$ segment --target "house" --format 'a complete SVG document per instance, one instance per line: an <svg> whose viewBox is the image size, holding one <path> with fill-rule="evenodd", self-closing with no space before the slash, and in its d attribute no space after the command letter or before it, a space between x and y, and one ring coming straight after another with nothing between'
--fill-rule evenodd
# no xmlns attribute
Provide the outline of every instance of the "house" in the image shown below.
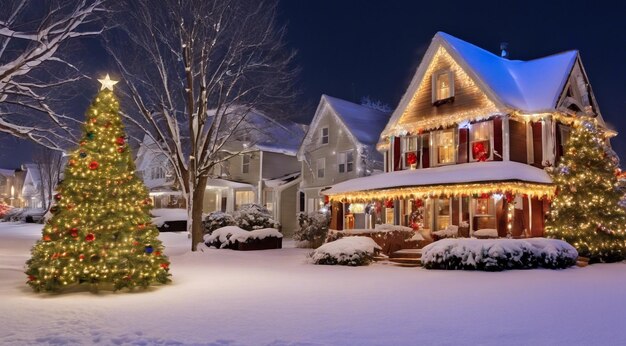
<svg viewBox="0 0 626 346"><path fill-rule="evenodd" d="M384 156L385 173L342 182L323 192L332 200L331 228L338 229L352 228L350 221L358 212L372 223L387 223L409 226L426 233L438 235L450 231L462 236L506 236L519 237L542 236L544 232L544 217L555 191L550 178L543 168L555 164L563 154L563 145L567 141L570 129L583 119L593 119L601 127L606 129L578 51L569 51L528 61L512 60L492 53L440 31L434 37L409 86L380 136L377 147ZM608 136L615 135L611 130L605 130Z"/></svg>
<svg viewBox="0 0 626 346"><path fill-rule="evenodd" d="M300 185L299 210L309 212L317 211L324 206L325 202L322 191L337 183L355 178L368 176L383 170L383 155L375 149L381 132L389 120L389 114L378 110L326 95L322 96L308 131L298 151L298 159L301 163L302 181Z"/></svg>
<svg viewBox="0 0 626 346"><path fill-rule="evenodd" d="M255 203L266 207L281 224L283 233L289 235L297 228L296 209L297 191L300 180L300 165L295 155L305 134L306 127L286 119L278 119L272 118L259 111L253 111L246 116L245 120L232 135L232 139L224 147L220 153L226 160L214 168L205 190L203 211L207 213L215 211L232 212L247 204ZM156 208L185 208L185 203L172 167L166 156L150 138L144 138L135 161L138 173L143 179L150 191L150 195Z"/></svg>
<svg viewBox="0 0 626 346"><path fill-rule="evenodd" d="M20 169L0 169L0 203L6 204L15 207L24 207L24 201L22 197L22 189L26 172Z"/></svg>

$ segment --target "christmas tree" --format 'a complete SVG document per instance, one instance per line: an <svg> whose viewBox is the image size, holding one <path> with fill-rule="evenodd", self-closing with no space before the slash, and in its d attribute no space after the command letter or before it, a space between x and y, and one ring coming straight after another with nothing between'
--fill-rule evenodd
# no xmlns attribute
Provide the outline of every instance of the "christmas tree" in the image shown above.
<svg viewBox="0 0 626 346"><path fill-rule="evenodd" d="M575 246L581 256L589 257L591 262L609 262L623 260L626 255L626 211L618 204L622 196L616 174L618 170L618 158L609 146L602 130L589 120L575 127L564 148L565 152L558 166L551 170L551 176L557 188L557 195L552 203L546 224L546 234L550 237L562 239Z"/></svg>
<svg viewBox="0 0 626 346"><path fill-rule="evenodd" d="M149 286L155 283L165 283L169 281L169 262L158 239L158 231L151 221L150 213L151 205L144 183L135 175L135 167L126 141L124 128L119 113L119 104L113 92L114 82L108 76L101 81L102 88L87 111L84 132L79 148L70 154L63 181L59 185L54 196L55 204L51 209L52 216L43 228L42 237L32 249L32 257L27 263L28 284L35 290L55 291L78 284L89 284L91 288L117 289Z"/></svg>

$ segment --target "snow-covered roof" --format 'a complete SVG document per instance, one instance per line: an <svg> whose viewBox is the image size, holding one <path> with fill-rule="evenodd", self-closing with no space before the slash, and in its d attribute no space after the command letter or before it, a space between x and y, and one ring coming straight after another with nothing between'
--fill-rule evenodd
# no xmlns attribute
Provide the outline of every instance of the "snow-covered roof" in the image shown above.
<svg viewBox="0 0 626 346"><path fill-rule="evenodd" d="M300 124L294 122L289 119L279 118L273 118L259 111L252 111L245 118L246 126L251 126L256 130L251 133L253 143L252 147L264 151L280 153L288 155L295 156L305 135L305 128Z"/></svg>
<svg viewBox="0 0 626 346"><path fill-rule="evenodd" d="M443 32L437 32L433 38L431 43L413 77L411 82L382 134L384 136L392 134L391 130L402 118L426 76L427 71L438 51L443 48L479 86L500 112L519 111L525 113L537 113L554 111L569 76L578 58L578 51L574 50L527 61L506 59L458 38Z"/></svg>
<svg viewBox="0 0 626 346"><path fill-rule="evenodd" d="M353 141L355 146L359 144L367 147L374 160L381 160L382 156L375 148L381 133L389 121L390 114L375 109L360 105L344 100L323 94L307 133L302 143L298 152L298 160L304 160L305 151L307 146L313 140L314 134L321 119L323 114L326 114L326 110L330 109L329 113L333 115L343 127L347 134Z"/></svg>
<svg viewBox="0 0 626 346"><path fill-rule="evenodd" d="M11 169L6 169L0 168L0 175L7 177L13 177L15 174L15 170Z"/></svg>
<svg viewBox="0 0 626 346"><path fill-rule="evenodd" d="M551 177L543 170L526 164L509 161L494 161L490 162L479 162L444 166L431 168L391 172L349 180L334 185L329 189L321 192L326 195L331 195L352 192L416 186L440 185L497 181L516 181L546 184L552 183Z"/></svg>
<svg viewBox="0 0 626 346"><path fill-rule="evenodd" d="M207 182L207 189L210 189L212 187L221 187L232 188L236 189L239 188L254 188L254 186L250 184L232 181L230 180L218 178L213 178L215 179L208 179Z"/></svg>
<svg viewBox="0 0 626 346"><path fill-rule="evenodd" d="M363 106L344 100L326 95L322 95L336 114L360 143L366 145L375 144L378 142L380 134L389 120L389 114L378 110Z"/></svg>
<svg viewBox="0 0 626 346"><path fill-rule="evenodd" d="M515 109L527 112L536 112L554 109L578 55L578 51L574 50L527 61L511 60L501 57L465 41L443 32L439 32L434 36L444 40L447 44L478 76L495 94L503 104Z"/></svg>
<svg viewBox="0 0 626 346"><path fill-rule="evenodd" d="M273 188L279 187L281 186L297 180L300 176L301 172L296 172L277 178L264 180L264 183L266 187Z"/></svg>

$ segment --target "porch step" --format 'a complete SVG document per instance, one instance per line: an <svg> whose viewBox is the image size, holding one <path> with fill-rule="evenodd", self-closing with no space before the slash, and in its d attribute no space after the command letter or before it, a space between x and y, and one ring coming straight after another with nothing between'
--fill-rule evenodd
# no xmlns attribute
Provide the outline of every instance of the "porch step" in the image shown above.
<svg viewBox="0 0 626 346"><path fill-rule="evenodd" d="M421 259L412 257L406 258L399 257L395 257L393 258L389 258L389 262L393 262L395 264L400 266L411 267L417 267L422 265Z"/></svg>
<svg viewBox="0 0 626 346"><path fill-rule="evenodd" d="M420 249L404 249L393 252L389 256L389 258L409 258L418 259L422 257L422 250Z"/></svg>

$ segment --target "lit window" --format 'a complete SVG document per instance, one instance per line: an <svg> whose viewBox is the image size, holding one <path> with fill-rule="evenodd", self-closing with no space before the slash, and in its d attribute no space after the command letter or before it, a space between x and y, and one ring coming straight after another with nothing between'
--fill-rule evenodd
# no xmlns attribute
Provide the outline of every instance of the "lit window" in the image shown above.
<svg viewBox="0 0 626 346"><path fill-rule="evenodd" d="M454 96L454 84L453 74L449 71L441 71L433 74L433 103L449 99Z"/></svg>
<svg viewBox="0 0 626 346"><path fill-rule="evenodd" d="M349 151L347 152L339 153L337 157L338 157L338 167L339 173L350 172L354 171L354 156L353 151Z"/></svg>
<svg viewBox="0 0 626 346"><path fill-rule="evenodd" d="M324 178L325 176L325 158L321 158L317 160L317 177L320 178Z"/></svg>
<svg viewBox="0 0 626 346"><path fill-rule="evenodd" d="M491 157L491 140L490 142L491 135L492 121L484 121L486 122L481 122L470 125L470 141L471 157L471 161L488 161Z"/></svg>
<svg viewBox="0 0 626 346"><path fill-rule="evenodd" d="M437 215L435 229L438 230L445 230L450 223L450 198L441 198L436 200L436 217Z"/></svg>
<svg viewBox="0 0 626 346"><path fill-rule="evenodd" d="M245 173L243 174L249 173L250 167L250 155L248 154L243 154L242 157L242 173Z"/></svg>
<svg viewBox="0 0 626 346"><path fill-rule="evenodd" d="M241 208L241 207L245 205L254 203L254 192L252 191L236 191L235 194L235 206L237 210Z"/></svg>
<svg viewBox="0 0 626 346"><path fill-rule="evenodd" d="M455 161L455 146L454 129L439 131L435 133L434 143L436 164L440 165L454 163Z"/></svg>
<svg viewBox="0 0 626 346"><path fill-rule="evenodd" d="M329 128L326 127L321 129L321 144L328 144L329 142Z"/></svg>
<svg viewBox="0 0 626 346"><path fill-rule="evenodd" d="M274 208L274 191L268 190L267 190L264 192L265 196L265 202L264 204L267 210L271 212L273 212Z"/></svg>
<svg viewBox="0 0 626 346"><path fill-rule="evenodd" d="M412 137L404 137L402 142L401 149L404 165L405 168L412 167L418 167L419 165L420 152L418 152L421 141L419 136L414 136Z"/></svg>

